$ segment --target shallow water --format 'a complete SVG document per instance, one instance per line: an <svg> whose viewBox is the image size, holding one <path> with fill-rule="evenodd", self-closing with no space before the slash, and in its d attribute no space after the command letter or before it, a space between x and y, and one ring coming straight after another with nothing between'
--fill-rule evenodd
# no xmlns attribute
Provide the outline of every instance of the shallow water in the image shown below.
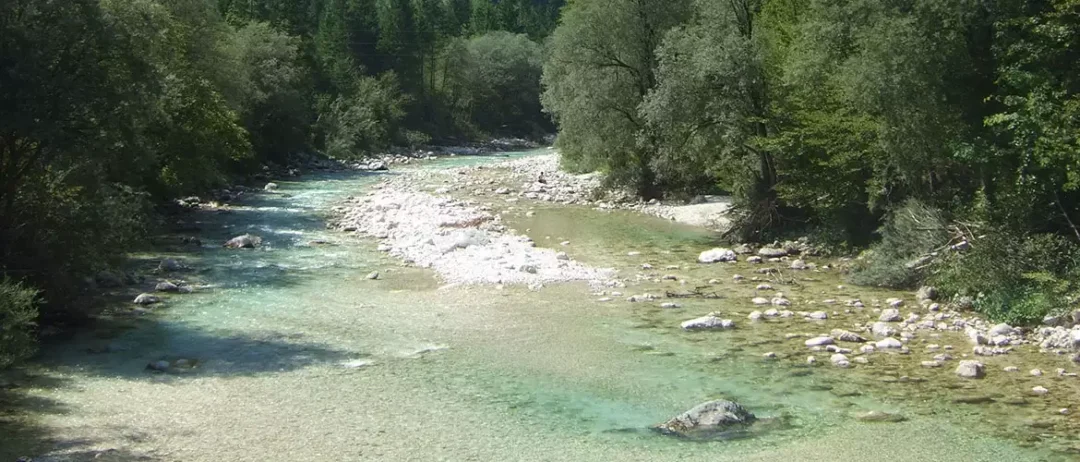
<svg viewBox="0 0 1080 462"><path fill-rule="evenodd" d="M896 293L837 287L838 276L827 271L798 274L793 284L773 284L792 298L794 310L824 309L836 315L826 324L794 319L752 323L746 319L755 283L730 283L733 273L754 277L751 265L696 265L696 255L715 241L708 232L630 213L523 203L495 205L508 209L503 219L544 246L557 247L584 262L618 269L629 287L607 304L585 284L550 286L536 292L520 287L441 287L428 270L405 267L376 251L373 240L325 230L323 213L338 201L371 186L380 176L341 174L280 183L282 194L255 196L230 213L199 212L205 248L172 254L197 269L182 277L208 286L191 295L173 295L152 316L129 316L120 310L97 328L48 349L2 415L9 438L0 439L0 460L45 453L81 460L103 454L104 458L163 460L553 460L1068 460L1075 443L1076 417L1055 414L1077 397L1076 378L1035 378L1000 372L1003 366L1070 368L1065 360L1025 352L986 360L989 377L974 383L954 377L955 360L941 369L919 369L926 342L968 348L959 335L914 340L911 358L879 352L851 370L806 366L803 338L785 340L784 333L818 333L877 316L870 308L846 314L843 307L820 305L824 298L883 299ZM719 397L738 400L761 417L778 417L784 424L732 442L691 442L647 432L647 428L702 401ZM685 333L678 322L717 310L739 323L736 331ZM624 296L640 293L686 292L695 288L718 299L679 299L680 309L659 309L660 301L630 304ZM214 244L243 231L261 235L268 243L262 251L228 251ZM908 418L902 423L863 423L853 417L866 410L886 410ZM144 370L148 361L194 361L165 374ZM440 160L418 169L489 162L487 157ZM1039 383L1053 390L1047 398L1024 392ZM134 256L149 269L165 254ZM954 404L956 397L990 398L983 404ZM653 281L664 274L678 275L680 281ZM371 282L364 277L377 269L383 278ZM766 350L779 354L775 361L762 358ZM646 261L659 269L640 271Z"/></svg>

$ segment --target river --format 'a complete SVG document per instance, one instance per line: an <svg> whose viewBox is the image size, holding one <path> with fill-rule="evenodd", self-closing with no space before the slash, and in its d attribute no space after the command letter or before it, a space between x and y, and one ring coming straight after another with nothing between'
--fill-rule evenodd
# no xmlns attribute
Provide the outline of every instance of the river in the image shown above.
<svg viewBox="0 0 1080 462"><path fill-rule="evenodd" d="M1061 361L1034 356L987 359L991 374L977 384L954 377L951 366L926 371L905 357L882 354L851 370L806 365L803 342L785 340L785 332L814 333L823 329L807 322L774 320L751 327L745 316L753 287L726 282L745 266L705 266L694 263L697 253L717 243L712 233L637 214L538 204L533 215L507 213L505 222L533 237L538 245L557 247L584 263L617 269L629 282L624 294L693 288L633 278L643 260L689 281L719 279L715 299L680 299L681 309L660 309L657 304L603 303L587 284L554 285L535 291L522 287L443 287L428 270L409 267L376 250L375 240L325 229L328 210L348 196L360 194L381 178L378 174L339 173L279 182L279 194L257 194L228 212L198 211L203 248L133 255L132 264L148 273L162 257L173 256L196 269L182 277L205 286L193 294L172 296L149 316L124 315L122 310L75 337L47 346L20 386L6 397L0 461L41 454L36 460L260 461L289 460L661 461L1070 460L1076 418L1055 414L1072 400L1063 381L1053 387L1058 400L1025 397L1028 377L1013 378L998 372L1008 362L1044 362L1048 371ZM775 417L780 424L744 439L707 442L681 440L650 432L646 428L706 400L721 397L738 401L762 417ZM793 298L882 298L895 294L867 289L838 288L838 275L823 273L784 290ZM691 333L680 331L678 322L712 311L741 313L736 331ZM255 251L224 250L215 244L245 231L262 236L266 245ZM500 157L446 158L410 168L430 169L496 161ZM899 423L861 422L854 417L872 409L905 416ZM192 364L162 374L145 369L150 361L184 359ZM963 346L960 335L932 340ZM379 281L365 278L379 270ZM761 356L776 351L778 360Z"/></svg>

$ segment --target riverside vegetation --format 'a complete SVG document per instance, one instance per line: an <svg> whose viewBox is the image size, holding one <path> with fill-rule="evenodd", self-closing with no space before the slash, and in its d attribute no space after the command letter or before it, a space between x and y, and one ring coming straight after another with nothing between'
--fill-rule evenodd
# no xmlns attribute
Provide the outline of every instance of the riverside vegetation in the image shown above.
<svg viewBox="0 0 1080 462"><path fill-rule="evenodd" d="M740 240L767 241L797 232L842 248L872 247L853 269L852 282L908 289L928 279L951 297L966 297L974 309L998 319L1027 324L1074 308L1078 294L1080 175L1080 86L1080 2L1069 0L992 2L975 0L796 0L670 1L576 1L564 10L545 65L543 102L560 127L558 143L568 168L581 171L603 170L609 184L629 187L645 198L724 191L733 195L736 213L731 235Z"/></svg>
<svg viewBox="0 0 1080 462"><path fill-rule="evenodd" d="M561 1L417 0L167 0L13 0L0 6L0 193L0 368L29 355L37 328L76 323L93 313L92 287L124 280L115 273L126 252L145 247L148 237L158 231L172 199L202 194L272 170L308 164L314 151L347 161L389 148L508 135L538 137L552 130L539 105L542 41L554 27Z"/></svg>

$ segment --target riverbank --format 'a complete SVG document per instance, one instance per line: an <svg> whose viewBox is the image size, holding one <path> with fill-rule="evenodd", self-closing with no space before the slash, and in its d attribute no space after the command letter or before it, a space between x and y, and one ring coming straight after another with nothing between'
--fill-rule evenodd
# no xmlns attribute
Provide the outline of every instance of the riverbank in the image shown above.
<svg viewBox="0 0 1080 462"><path fill-rule="evenodd" d="M777 341L791 346L761 353L764 359L846 369L859 368L878 361L916 373L895 377L900 381L927 381L930 370L939 380L945 375L978 381L994 375L1027 387L1014 390L1020 396L1047 396L1048 382L1066 381L1065 389L1080 391L1074 359L1080 335L1080 329L1070 324L1029 328L989 322L956 301L942 300L931 286L917 292L877 298L853 296L852 289L840 284L808 298L803 291L822 279L840 280L837 268L845 265L844 259L817 257L813 247L804 242L789 242L758 248L742 244L727 252L732 256L717 266L738 266L745 274L734 274L730 281L683 276L688 267L709 268L705 254L696 262L660 266L632 250L626 255L641 260L635 271L623 268L613 284L623 287L646 283L664 287L654 292L626 293L624 289L595 291L598 302L644 304L677 312L687 299L708 298L708 294L742 289L736 305L752 307L746 310L711 309L693 314L707 316L696 320L689 312L681 325L743 329L778 323L789 325L784 332L774 331ZM477 229L495 225L501 232L530 232L538 209L550 205L585 207L600 212L624 211L671 218L688 207L633 201L619 195L600 193L601 182L598 174L574 175L558 171L557 155L545 154L483 165L436 171L410 172L380 184L378 193L346 205L347 215L337 226L385 239L400 223L421 223L429 217L443 217L466 204L484 214L446 221L451 228L472 221ZM394 207L397 218L389 221L378 211L386 197L418 195L425 197L423 206L411 210ZM462 255L467 265L442 267L438 272L446 281L468 280L480 283L516 282L506 278L476 279L456 273L477 263ZM383 249L412 263L410 246L439 246L423 236L411 242L399 240ZM1064 415L1072 412L1069 395L1054 394L1057 403L1046 411ZM564 235L559 245L572 247L574 236ZM707 221L698 217L678 221L699 225ZM426 236L406 226L400 234ZM540 241L524 239L530 246ZM543 238L552 247L551 235ZM710 251L709 245L695 251ZM790 289L802 296L792 297Z"/></svg>
<svg viewBox="0 0 1080 462"><path fill-rule="evenodd" d="M647 202L632 198L629 193L604 189L600 173L570 174L560 170L558 153L552 152L480 166L463 167L440 173L455 180L432 178L432 172L424 172L425 177L405 176L386 186L391 189L400 188L412 189L415 184L443 182L446 186L435 186L434 193L455 193L467 201L504 198L484 205L487 210L500 205L508 212L521 207L516 201L586 206L602 211L613 210L629 210L719 232L725 231L731 223L726 214L730 211L730 198L716 198L707 203L693 204L665 204L655 200ZM1006 355L1014 346L1036 344L1043 352L1067 356L1080 361L1076 353L1080 345L1080 316L1060 316L1046 319L1044 327L1016 327L988 321L970 311L964 300L938 300L937 291L930 286L910 295L919 302L906 316L894 320L902 321L898 331L947 331L964 332L972 344L972 354L976 356ZM733 247L749 263L763 265L757 270L766 272L788 270L796 272L814 268L800 257L819 255L819 250L805 240L774 243L770 246L756 247L744 244ZM837 258L823 263L823 268L830 271L846 266L848 259ZM866 323L857 330L874 333L874 324ZM858 307L865 304L858 300L846 300L846 305ZM903 304L897 304L886 308L901 311ZM897 317L890 313L877 322Z"/></svg>

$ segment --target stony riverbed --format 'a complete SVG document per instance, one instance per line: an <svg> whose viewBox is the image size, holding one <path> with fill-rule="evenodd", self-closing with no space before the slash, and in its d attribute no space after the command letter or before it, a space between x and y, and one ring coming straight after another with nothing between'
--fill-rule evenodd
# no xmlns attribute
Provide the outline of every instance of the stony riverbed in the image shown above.
<svg viewBox="0 0 1080 462"><path fill-rule="evenodd" d="M1047 327L1023 328L989 322L968 311L961 301L945 300L930 286L911 294L844 286L837 267L844 265L842 259L817 258L815 249L805 243L791 242L758 248L741 245L732 250L701 247L697 260L672 263L670 256L645 255L633 249L620 256L593 258L594 262L622 267L616 278L606 271L608 289L595 289L593 295L599 303L627 304L660 330L676 325L691 331L721 331L714 334L737 338L744 348L759 350L760 361L842 369L865 369L851 372L855 383L866 380L903 387L923 388L931 384L962 391L951 403L997 405L1006 416L1010 407L1038 409L1033 419L1062 419L1053 425L1051 420L1021 420L1012 423L1020 428L1031 425L1071 428L1075 393L1080 390L1075 357L1080 341L1080 327L1071 328L1063 318L1049 319ZM392 223L418 223L445 213L426 208L453 210L464 206L483 213L483 217L449 221L454 231L441 233L456 240L463 222L476 223L476 228L516 235L523 256L506 255L506 261L525 260L538 241L562 250L552 265L587 267L569 259L576 241L573 231L541 236L533 230L553 204L591 209L595 213L617 213L621 210L673 219L678 206L640 202L598 193L601 182L596 174L574 175L557 171L557 155L549 154L485 165L405 175L380 184L378 191L343 208L346 214L339 228L359 229L384 240L388 235L383 225L363 227L365 222L384 223L377 204L396 194L426 197L425 206L412 211L415 217L399 216ZM464 251L437 270L444 279L494 283L523 282L503 275L482 280L466 276L477 263ZM383 245L382 249L415 262L400 246ZM709 251L730 254L728 259L705 258ZM722 216L687 222L721 224ZM512 273L521 266L500 262L496 265ZM402 235L428 236L409 227L401 231ZM549 281L588 279L566 275ZM505 249L481 254L514 252Z"/></svg>

